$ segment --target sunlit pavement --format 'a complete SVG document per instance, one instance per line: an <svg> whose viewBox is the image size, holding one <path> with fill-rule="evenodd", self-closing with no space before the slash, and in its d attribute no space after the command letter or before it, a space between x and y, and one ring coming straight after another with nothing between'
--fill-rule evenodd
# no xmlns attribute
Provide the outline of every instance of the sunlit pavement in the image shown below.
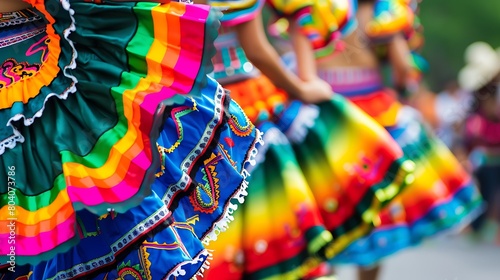
<svg viewBox="0 0 500 280"><path fill-rule="evenodd" d="M492 241L480 241L471 237L471 235L461 235L463 236L442 237L427 242L419 247L406 250L387 259L383 264L383 269L379 280L500 280L500 246L494 245ZM356 280L354 267L339 267L337 271L338 280Z"/></svg>

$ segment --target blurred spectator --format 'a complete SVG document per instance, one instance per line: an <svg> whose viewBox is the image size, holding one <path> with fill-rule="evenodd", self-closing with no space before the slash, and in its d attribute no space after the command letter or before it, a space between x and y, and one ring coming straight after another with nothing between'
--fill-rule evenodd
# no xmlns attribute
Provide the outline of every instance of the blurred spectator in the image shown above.
<svg viewBox="0 0 500 280"><path fill-rule="evenodd" d="M488 211L473 223L473 227L476 231L482 226L485 221L486 217L492 217L496 222L500 221L500 209L498 209L498 196L500 188L500 91L499 87L500 83L500 48L496 51L486 43L476 42L466 49L465 57L467 65L460 71L459 78L460 85L465 89L470 90L473 94L473 99L470 114L466 120L465 131L465 137L468 150L471 152L471 161L474 167L476 177L485 200L488 204Z"/></svg>

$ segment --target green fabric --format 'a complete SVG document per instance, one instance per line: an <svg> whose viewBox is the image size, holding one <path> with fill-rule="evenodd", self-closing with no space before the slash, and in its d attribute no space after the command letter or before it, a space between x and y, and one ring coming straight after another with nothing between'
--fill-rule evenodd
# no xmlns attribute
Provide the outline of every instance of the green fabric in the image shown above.
<svg viewBox="0 0 500 280"><path fill-rule="evenodd" d="M125 48L138 28L152 28L152 22L139 26L130 19L136 19L131 5L118 7L109 11L111 14L120 15L115 18L75 16L78 22L77 29L70 38L78 48L77 68L69 72L78 79L77 92L69 95L66 100L59 100L54 96L46 102L42 116L31 126L18 125L21 133L25 138L25 143L5 152L1 160L5 166L16 165L17 205L22 205L30 211L49 205L66 185L62 174L61 163L69 161L84 163L90 167L99 167L106 161L111 146L122 137L128 128L123 109L121 92L127 87L132 87L140 80L135 76L129 75L121 77L123 69L132 68L128 66L125 52L116 50ZM136 53L146 54L148 49L143 47L152 42L136 36L130 44ZM68 23L60 16L54 27L59 34L67 27ZM52 87L62 80L69 80L61 75L45 90L58 92ZM63 56L71 56L72 52L62 39ZM110 93L110 88L115 85L119 85L122 77L122 87ZM6 204L7 199L2 195L0 207ZM107 25L112 26L116 24L124 28L103 28ZM0 173L0 180L6 182L5 173ZM74 7L82 10L86 5L80 3L74 3L83 7ZM101 48L93 47L98 41ZM59 65L64 66L63 59ZM103 12L97 10L87 12ZM109 33L107 38L105 29ZM44 172L37 172L40 168Z"/></svg>

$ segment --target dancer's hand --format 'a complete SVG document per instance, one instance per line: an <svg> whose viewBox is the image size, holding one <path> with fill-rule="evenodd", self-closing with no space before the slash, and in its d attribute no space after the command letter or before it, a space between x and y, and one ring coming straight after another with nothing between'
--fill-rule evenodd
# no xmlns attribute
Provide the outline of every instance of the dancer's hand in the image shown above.
<svg viewBox="0 0 500 280"><path fill-rule="evenodd" d="M299 94L296 98L303 102L308 103L318 103L330 100L334 94L332 90L330 85L326 82L318 78L310 81L304 82L301 87Z"/></svg>

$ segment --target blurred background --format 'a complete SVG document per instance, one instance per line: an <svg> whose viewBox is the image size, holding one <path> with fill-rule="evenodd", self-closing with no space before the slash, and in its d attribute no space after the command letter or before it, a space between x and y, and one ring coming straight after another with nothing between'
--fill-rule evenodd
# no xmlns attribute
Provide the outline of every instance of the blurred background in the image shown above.
<svg viewBox="0 0 500 280"><path fill-rule="evenodd" d="M464 52L468 45L476 41L483 41L490 44L495 48L500 46L500 32L497 31L500 24L500 1L496 0L424 0L420 5L420 16L424 29L425 43L423 51L423 55L428 61L430 65L430 70L425 79L431 89L436 92L441 91L449 81L456 79L457 72L464 66Z"/></svg>
<svg viewBox="0 0 500 280"><path fill-rule="evenodd" d="M438 238L431 240L416 248L403 251L387 259L383 264L380 275L380 280L498 280L500 277L500 247L491 245L494 243L474 240L470 234L462 234L464 235L450 237L450 236ZM338 280L350 280L357 279L357 271L355 267L351 266L343 266L338 268L337 273Z"/></svg>
<svg viewBox="0 0 500 280"><path fill-rule="evenodd" d="M474 149L462 149L467 120L477 111L474 106L475 93L461 89L456 82L458 73L465 65L464 53L468 46L477 41L487 42L493 49L500 48L500 0L424 0L420 5L419 16L423 25L425 42L422 54L431 67L426 74L424 80L430 91L420 97L415 106L424 114L439 136L478 180L477 172L481 166L474 163ZM458 234L441 236L426 242L421 246L401 252L388 258L383 264L379 280L500 280L500 231L498 213L500 213L500 180L494 179L486 182L492 187L487 196L490 206L483 223L474 230L470 227L464 229ZM357 269L351 266L343 266L338 269L338 280L357 279ZM497 108L489 120L497 126L486 132L485 137L489 134L500 135L500 113ZM500 173L500 163L495 164L496 171L489 170L488 173ZM500 90L496 89L497 103L500 103ZM496 142L492 148L500 150L500 143Z"/></svg>

